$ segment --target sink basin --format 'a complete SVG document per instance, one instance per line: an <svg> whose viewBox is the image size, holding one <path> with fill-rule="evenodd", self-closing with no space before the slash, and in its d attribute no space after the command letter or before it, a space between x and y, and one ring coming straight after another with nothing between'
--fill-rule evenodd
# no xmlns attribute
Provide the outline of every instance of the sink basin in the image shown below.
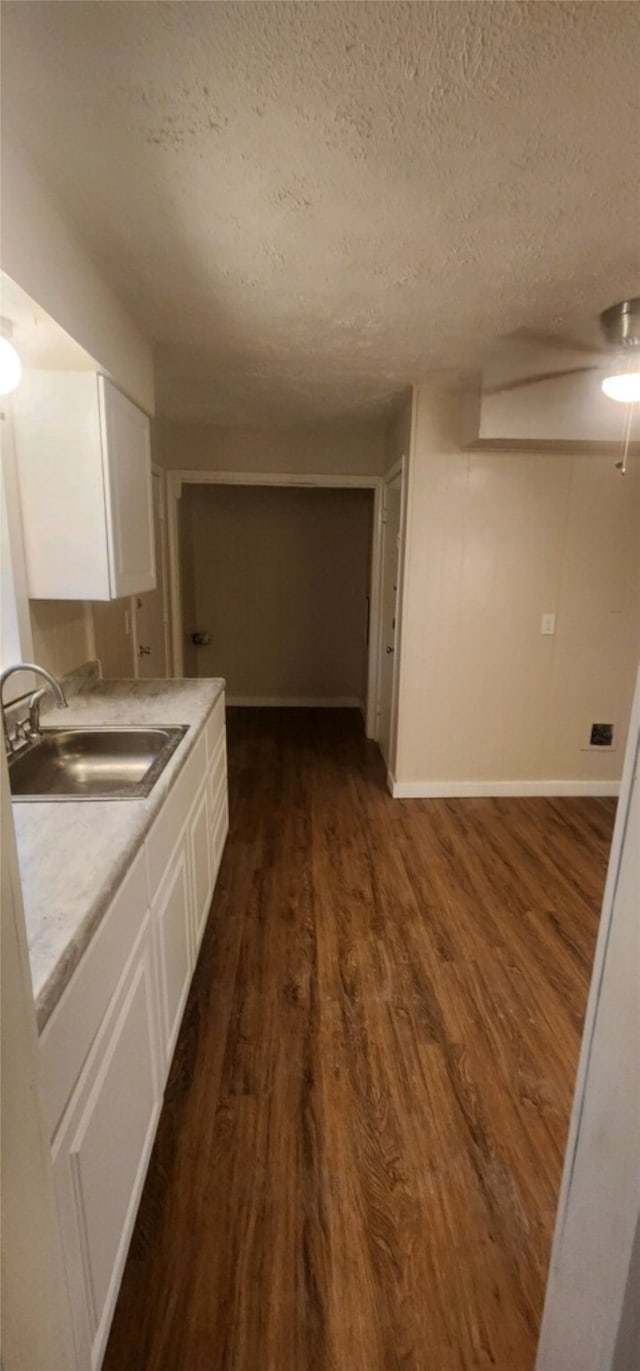
<svg viewBox="0 0 640 1371"><path fill-rule="evenodd" d="M80 727L43 729L39 740L9 760L9 775L12 798L17 801L135 799L147 796L185 733L187 726L151 727Z"/></svg>

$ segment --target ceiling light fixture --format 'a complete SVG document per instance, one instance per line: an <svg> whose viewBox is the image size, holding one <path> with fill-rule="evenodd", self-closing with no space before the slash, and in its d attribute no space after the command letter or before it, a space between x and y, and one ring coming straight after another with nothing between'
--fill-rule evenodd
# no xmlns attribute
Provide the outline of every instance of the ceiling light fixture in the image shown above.
<svg viewBox="0 0 640 1371"><path fill-rule="evenodd" d="M640 402L640 297L618 303L604 311L600 317L601 328L608 342L619 351L611 366L611 372L602 380L601 387L605 395L618 403L633 404Z"/></svg>
<svg viewBox="0 0 640 1371"><path fill-rule="evenodd" d="M16 350L10 340L13 330L11 322L4 318L0 318L0 396L5 396L16 390L22 378L22 363Z"/></svg>
<svg viewBox="0 0 640 1371"><path fill-rule="evenodd" d="M621 370L602 379L602 389L605 395L617 402L628 404L640 402L640 369L637 365L635 370Z"/></svg>

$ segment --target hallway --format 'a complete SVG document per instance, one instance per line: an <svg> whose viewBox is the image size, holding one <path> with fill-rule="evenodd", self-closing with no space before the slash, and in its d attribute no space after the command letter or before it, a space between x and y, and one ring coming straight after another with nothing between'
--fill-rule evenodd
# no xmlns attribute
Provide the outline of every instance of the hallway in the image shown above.
<svg viewBox="0 0 640 1371"><path fill-rule="evenodd" d="M616 802L590 799L391 801L377 747L366 741L356 711L229 710L228 718L231 831L180 1037L104 1364L109 1371L532 1371L584 1009Z"/></svg>

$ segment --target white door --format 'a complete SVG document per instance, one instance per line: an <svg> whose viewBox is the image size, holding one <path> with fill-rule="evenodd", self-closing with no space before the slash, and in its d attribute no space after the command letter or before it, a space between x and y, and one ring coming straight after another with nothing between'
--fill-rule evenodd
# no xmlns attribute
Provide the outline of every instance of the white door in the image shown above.
<svg viewBox="0 0 640 1371"><path fill-rule="evenodd" d="M164 497L162 472L154 468L152 476L156 580L156 589L133 597L134 611L134 622L135 650L138 677L151 679L164 678L168 673L166 594L166 570L164 534Z"/></svg>
<svg viewBox="0 0 640 1371"><path fill-rule="evenodd" d="M538 1352L537 1371L636 1371L640 1364L637 1267L640 1226L640 1078L637 1067L640 1036L640 677L639 673L631 720L588 1004Z"/></svg>
<svg viewBox="0 0 640 1371"><path fill-rule="evenodd" d="M383 514L381 624L378 700L378 743L388 769L391 769L393 700L395 669L396 621L398 594L402 498L402 476L400 472L385 488Z"/></svg>

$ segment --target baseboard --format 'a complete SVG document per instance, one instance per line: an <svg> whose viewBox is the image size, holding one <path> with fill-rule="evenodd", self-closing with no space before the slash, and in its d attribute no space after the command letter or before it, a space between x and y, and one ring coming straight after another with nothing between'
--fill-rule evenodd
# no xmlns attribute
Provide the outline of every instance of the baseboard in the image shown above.
<svg viewBox="0 0 640 1371"><path fill-rule="evenodd" d="M580 797L616 797L619 793L620 781L578 780L435 781L407 781L397 780L387 773L387 784L393 797L401 799L420 798L523 797Z"/></svg>
<svg viewBox="0 0 640 1371"><path fill-rule="evenodd" d="M323 698L301 697L261 697L227 696L226 702L228 706L234 707L287 708L348 708L361 709L361 701L356 697L341 697Z"/></svg>

